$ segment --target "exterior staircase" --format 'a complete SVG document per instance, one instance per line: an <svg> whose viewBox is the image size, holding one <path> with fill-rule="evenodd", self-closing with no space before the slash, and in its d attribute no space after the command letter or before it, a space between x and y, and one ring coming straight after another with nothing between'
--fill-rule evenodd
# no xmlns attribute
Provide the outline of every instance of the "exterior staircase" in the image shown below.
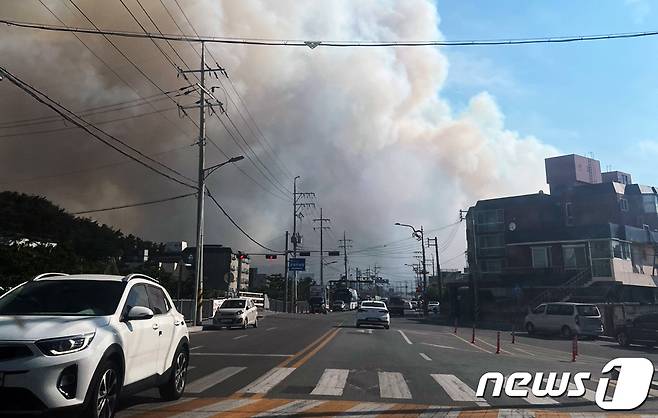
<svg viewBox="0 0 658 418"><path fill-rule="evenodd" d="M529 306L533 308L541 303L567 301L570 297L575 289L587 287L592 283L591 269L585 269L580 271L572 277L560 285L553 288L547 289L529 301Z"/></svg>

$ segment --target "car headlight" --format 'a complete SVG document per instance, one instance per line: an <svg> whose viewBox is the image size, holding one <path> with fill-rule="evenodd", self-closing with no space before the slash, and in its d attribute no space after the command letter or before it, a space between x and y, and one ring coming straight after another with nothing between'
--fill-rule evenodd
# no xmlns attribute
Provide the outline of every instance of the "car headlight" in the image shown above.
<svg viewBox="0 0 658 418"><path fill-rule="evenodd" d="M237 316L239 316L243 314L243 311L238 311L234 314Z"/></svg>
<svg viewBox="0 0 658 418"><path fill-rule="evenodd" d="M82 350L88 347L95 335L95 332L90 333L66 337L57 338L42 340L36 342L37 347L46 355L51 356L55 356L74 353Z"/></svg>

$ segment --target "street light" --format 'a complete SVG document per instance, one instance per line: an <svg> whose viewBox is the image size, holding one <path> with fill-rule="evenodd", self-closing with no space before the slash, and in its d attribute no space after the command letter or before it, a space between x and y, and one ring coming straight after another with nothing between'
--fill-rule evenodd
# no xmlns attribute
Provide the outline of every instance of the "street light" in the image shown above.
<svg viewBox="0 0 658 418"><path fill-rule="evenodd" d="M423 310L425 315L429 314L428 313L427 286L427 280L426 261L424 240L424 236L423 227L418 230L413 226L409 224L404 224L396 221L395 225L405 227L411 228L413 231L413 236L417 238L421 242L422 256L422 269L421 269L423 277Z"/></svg>
<svg viewBox="0 0 658 418"><path fill-rule="evenodd" d="M241 156L234 157L222 163L209 167L204 170L205 174L206 179L207 178L215 171L225 165L230 163L234 163L244 159L244 156L240 155Z"/></svg>

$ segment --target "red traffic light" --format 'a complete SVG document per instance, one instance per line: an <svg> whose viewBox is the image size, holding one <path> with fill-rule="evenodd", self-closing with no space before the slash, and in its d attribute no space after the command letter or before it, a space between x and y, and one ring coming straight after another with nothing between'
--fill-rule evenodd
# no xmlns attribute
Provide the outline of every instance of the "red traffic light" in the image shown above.
<svg viewBox="0 0 658 418"><path fill-rule="evenodd" d="M277 259L277 255L275 254L266 254L265 257L266 259L271 260Z"/></svg>
<svg viewBox="0 0 658 418"><path fill-rule="evenodd" d="M246 254L239 254L238 258L241 260L244 260L248 258L248 255Z"/></svg>

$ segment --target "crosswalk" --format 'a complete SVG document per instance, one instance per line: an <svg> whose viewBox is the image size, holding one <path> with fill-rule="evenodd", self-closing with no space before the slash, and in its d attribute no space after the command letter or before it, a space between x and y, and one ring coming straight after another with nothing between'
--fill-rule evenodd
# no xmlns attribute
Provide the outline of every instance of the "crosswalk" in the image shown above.
<svg viewBox="0 0 658 418"><path fill-rule="evenodd" d="M377 400L373 393L378 393L381 402L409 402L416 401L427 402L429 392L433 401L439 400L450 405L467 405L479 407L488 407L492 404L550 406L573 401L595 403L595 391L586 387L584 396L578 399L562 397L556 398L535 396L530 392L522 398L506 398L504 394L499 398L491 399L488 393L485 398L477 396L474 389L478 381L466 381L454 374L442 373L415 374L411 377L406 377L403 373L395 371L373 371L332 368L327 368L314 378L314 385L306 385L308 380L304 379L306 391L293 393L322 398L361 399L368 393L367 400ZM295 382L295 367L274 367L236 391L238 397L263 397L284 393L288 386L303 387ZM188 383L186 393L192 396L203 396L205 392L244 373L249 368L242 366L231 366L222 368ZM575 389L574 383L569 383L569 389ZM369 381L365 388L364 379ZM421 392L414 396L414 390Z"/></svg>

